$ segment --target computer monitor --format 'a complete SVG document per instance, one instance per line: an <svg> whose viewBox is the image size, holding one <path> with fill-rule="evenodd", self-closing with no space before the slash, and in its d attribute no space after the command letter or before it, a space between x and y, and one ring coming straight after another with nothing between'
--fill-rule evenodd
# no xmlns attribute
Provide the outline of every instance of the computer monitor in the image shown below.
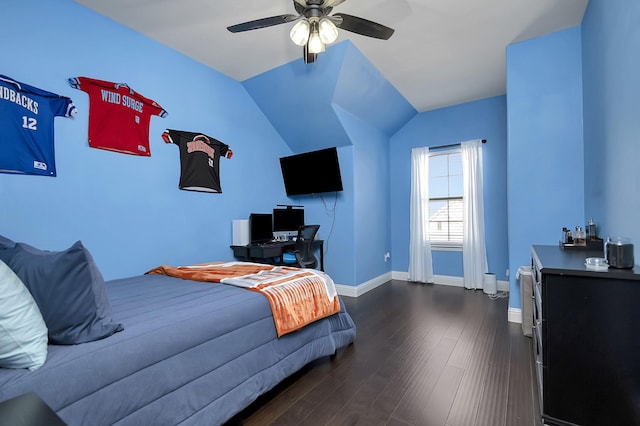
<svg viewBox="0 0 640 426"><path fill-rule="evenodd" d="M289 237L297 235L298 228L305 224L304 219L304 209L300 208L287 207L285 208L277 208L273 209L273 232L278 235L285 235Z"/></svg>
<svg viewBox="0 0 640 426"><path fill-rule="evenodd" d="M256 213L251 213L249 219L250 240L252 244L267 242L273 240L272 214Z"/></svg>

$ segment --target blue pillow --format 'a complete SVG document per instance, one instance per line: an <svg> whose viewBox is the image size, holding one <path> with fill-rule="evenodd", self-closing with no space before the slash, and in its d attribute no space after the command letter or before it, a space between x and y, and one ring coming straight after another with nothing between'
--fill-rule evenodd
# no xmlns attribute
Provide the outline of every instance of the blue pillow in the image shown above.
<svg viewBox="0 0 640 426"><path fill-rule="evenodd" d="M13 241L1 235L0 236L0 251L4 250L5 249L12 248L14 247L16 243Z"/></svg>
<svg viewBox="0 0 640 426"><path fill-rule="evenodd" d="M50 343L59 344L75 344L98 340L109 336L116 332L123 330L123 326L111 318L111 306L107 297L104 280L91 255L79 240L78 241L67 250L58 252L40 250L22 243L17 243L13 249L2 250L6 252L11 252L8 258L7 264L23 282L33 296L46 323Z"/></svg>
<svg viewBox="0 0 640 426"><path fill-rule="evenodd" d="M10 268L4 262L0 261L0 367L7 368L27 368L33 371L43 365L47 357L47 329L44 321L33 298L25 286Z"/></svg>

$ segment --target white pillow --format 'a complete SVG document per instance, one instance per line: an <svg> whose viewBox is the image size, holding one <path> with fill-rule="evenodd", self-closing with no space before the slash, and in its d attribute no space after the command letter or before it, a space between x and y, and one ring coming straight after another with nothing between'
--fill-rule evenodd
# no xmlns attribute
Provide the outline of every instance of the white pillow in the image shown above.
<svg viewBox="0 0 640 426"><path fill-rule="evenodd" d="M19 278L4 262L0 261L0 367L9 368L27 368L33 371L43 365L47 357L48 330L41 314L31 294Z"/></svg>

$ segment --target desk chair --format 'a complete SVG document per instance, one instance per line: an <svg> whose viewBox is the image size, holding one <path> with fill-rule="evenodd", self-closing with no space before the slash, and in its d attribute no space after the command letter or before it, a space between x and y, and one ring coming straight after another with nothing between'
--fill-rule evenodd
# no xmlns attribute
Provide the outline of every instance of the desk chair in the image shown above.
<svg viewBox="0 0 640 426"><path fill-rule="evenodd" d="M292 252L284 252L282 259L284 265L294 265L303 268L316 268L317 264L317 260L313 252L312 245L320 225L304 225L299 227L296 239L295 250Z"/></svg>

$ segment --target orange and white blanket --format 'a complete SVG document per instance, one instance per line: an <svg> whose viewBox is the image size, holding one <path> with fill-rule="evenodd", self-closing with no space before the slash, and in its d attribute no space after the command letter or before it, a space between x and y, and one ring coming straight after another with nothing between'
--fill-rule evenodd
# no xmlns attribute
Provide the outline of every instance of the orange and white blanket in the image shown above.
<svg viewBox="0 0 640 426"><path fill-rule="evenodd" d="M242 287L263 294L269 302L272 310L278 336L297 330L314 321L331 315L340 311L340 303L333 280L326 273L316 270L282 266L276 266L244 262L228 262L226 263L210 263L175 267L163 265L148 271L147 274L159 274L197 281L216 282Z"/></svg>

